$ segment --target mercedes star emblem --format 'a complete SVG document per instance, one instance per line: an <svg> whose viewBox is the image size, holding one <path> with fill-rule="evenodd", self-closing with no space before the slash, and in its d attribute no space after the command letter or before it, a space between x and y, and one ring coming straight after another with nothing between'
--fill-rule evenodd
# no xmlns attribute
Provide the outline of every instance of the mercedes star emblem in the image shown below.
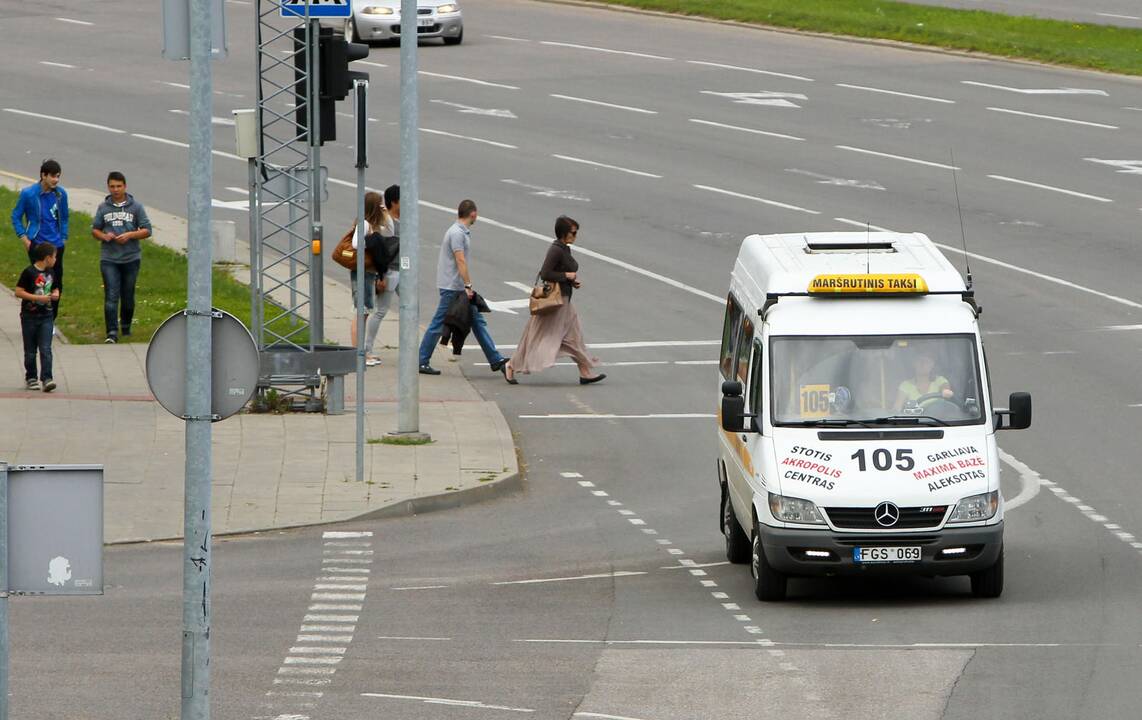
<svg viewBox="0 0 1142 720"><path fill-rule="evenodd" d="M874 518L879 525L883 527L892 527L900 520L900 510L895 504L886 501L879 504L874 510Z"/></svg>

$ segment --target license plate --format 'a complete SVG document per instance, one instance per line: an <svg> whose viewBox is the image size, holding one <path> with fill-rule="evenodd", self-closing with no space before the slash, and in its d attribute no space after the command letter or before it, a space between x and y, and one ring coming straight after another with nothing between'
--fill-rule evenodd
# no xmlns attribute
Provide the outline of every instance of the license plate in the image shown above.
<svg viewBox="0 0 1142 720"><path fill-rule="evenodd" d="M419 27L428 27L433 26L434 22L433 18L429 17L418 17L417 23Z"/></svg>
<svg viewBox="0 0 1142 720"><path fill-rule="evenodd" d="M855 563L912 563L921 561L921 547L917 546L902 547L897 545L892 547L854 547L853 552L853 559Z"/></svg>

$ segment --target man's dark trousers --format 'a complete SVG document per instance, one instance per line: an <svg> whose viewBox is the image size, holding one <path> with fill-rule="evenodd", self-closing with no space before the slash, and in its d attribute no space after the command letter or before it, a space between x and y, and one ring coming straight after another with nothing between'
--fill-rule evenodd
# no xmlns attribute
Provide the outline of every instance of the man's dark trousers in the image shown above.
<svg viewBox="0 0 1142 720"><path fill-rule="evenodd" d="M125 263L115 263L101 260L100 267L104 288L104 310L107 337L118 337L120 326L125 334L129 333L135 308L135 289L141 263L140 259Z"/></svg>

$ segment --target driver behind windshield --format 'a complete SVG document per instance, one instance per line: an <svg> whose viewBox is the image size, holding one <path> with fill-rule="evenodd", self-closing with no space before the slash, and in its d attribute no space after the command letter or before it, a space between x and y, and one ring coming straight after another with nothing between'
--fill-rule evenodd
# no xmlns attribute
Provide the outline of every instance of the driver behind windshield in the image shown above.
<svg viewBox="0 0 1142 720"><path fill-rule="evenodd" d="M931 354L920 350L913 357L913 376L904 380L899 384L895 406L898 410L902 410L909 405L914 405L922 398L942 397L946 399L950 398L954 395L949 382L943 375L932 376L936 361Z"/></svg>

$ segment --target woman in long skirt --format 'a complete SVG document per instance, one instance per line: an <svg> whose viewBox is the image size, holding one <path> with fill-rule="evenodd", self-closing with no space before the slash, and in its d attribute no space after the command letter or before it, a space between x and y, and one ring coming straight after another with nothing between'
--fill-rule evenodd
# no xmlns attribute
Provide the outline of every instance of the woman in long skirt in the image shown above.
<svg viewBox="0 0 1142 720"><path fill-rule="evenodd" d="M584 385L602 381L606 374L591 375L591 370L601 362L589 354L583 338L580 319L571 302L573 289L581 287L577 275L579 266L570 249L578 237L579 223L566 216L560 216L555 223L555 241L549 248L539 276L544 282L559 282L564 301L556 310L543 314L530 316L516 350L504 369L504 376L509 384L518 384L515 373L535 373L554 365L559 355L572 357L579 368L579 382Z"/></svg>

